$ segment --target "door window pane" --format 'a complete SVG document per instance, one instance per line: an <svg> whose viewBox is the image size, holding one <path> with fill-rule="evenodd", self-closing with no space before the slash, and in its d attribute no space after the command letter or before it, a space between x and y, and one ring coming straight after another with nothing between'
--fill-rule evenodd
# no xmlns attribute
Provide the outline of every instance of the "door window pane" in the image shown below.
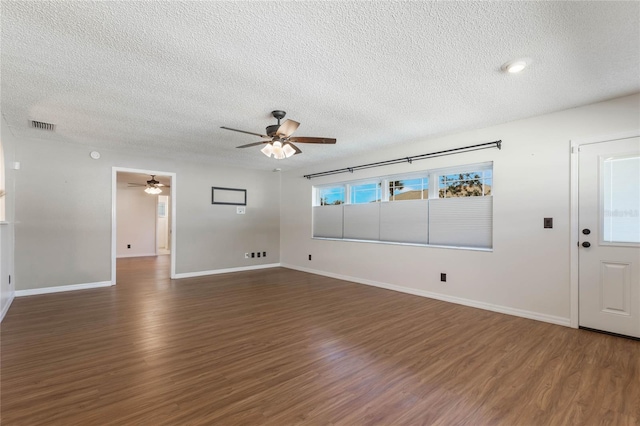
<svg viewBox="0 0 640 426"><path fill-rule="evenodd" d="M602 200L603 204L602 225L604 242L640 243L640 157L627 157L609 158L604 160L602 169L603 189Z"/></svg>

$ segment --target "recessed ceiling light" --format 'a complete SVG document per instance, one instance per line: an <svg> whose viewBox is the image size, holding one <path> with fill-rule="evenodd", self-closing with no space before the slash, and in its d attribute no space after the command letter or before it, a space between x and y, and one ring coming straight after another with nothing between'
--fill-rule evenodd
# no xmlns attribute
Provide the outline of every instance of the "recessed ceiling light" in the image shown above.
<svg viewBox="0 0 640 426"><path fill-rule="evenodd" d="M521 58L523 59L518 59L510 61L502 65L501 69L505 72L512 73L518 73L525 69L531 62L531 59L527 58Z"/></svg>

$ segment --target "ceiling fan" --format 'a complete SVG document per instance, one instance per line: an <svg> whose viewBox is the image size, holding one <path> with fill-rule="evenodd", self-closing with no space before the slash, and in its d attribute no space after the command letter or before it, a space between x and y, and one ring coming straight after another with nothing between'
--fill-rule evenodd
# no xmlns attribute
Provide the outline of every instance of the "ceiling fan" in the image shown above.
<svg viewBox="0 0 640 426"><path fill-rule="evenodd" d="M128 183L128 187L145 186L145 192L152 195L156 195L162 193L162 189L159 187L171 187L161 183L155 179L155 175L150 175L152 179L147 180L146 184L134 183Z"/></svg>
<svg viewBox="0 0 640 426"><path fill-rule="evenodd" d="M239 146L236 148L244 148L261 145L266 145L260 150L268 157L272 156L277 159L283 159L302 152L293 142L298 143L336 144L336 139L330 138L308 137L291 137L301 123L288 119L281 124L280 120L286 116L286 111L276 110L271 113L279 122L275 125L266 126L266 135L222 126L223 129L259 136L266 140Z"/></svg>

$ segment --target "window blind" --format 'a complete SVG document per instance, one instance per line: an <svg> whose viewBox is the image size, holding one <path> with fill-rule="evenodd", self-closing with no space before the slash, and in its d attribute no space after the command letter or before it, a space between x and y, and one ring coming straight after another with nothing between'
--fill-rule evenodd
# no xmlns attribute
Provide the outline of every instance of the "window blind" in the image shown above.
<svg viewBox="0 0 640 426"><path fill-rule="evenodd" d="M380 241L428 244L428 200L412 200L410 201L402 201L382 203L380 207Z"/></svg>
<svg viewBox="0 0 640 426"><path fill-rule="evenodd" d="M432 245L462 246L467 247L492 248L492 196L483 197L467 197L429 200L429 234L428 243Z"/></svg>
<svg viewBox="0 0 640 426"><path fill-rule="evenodd" d="M380 236L380 202L374 202L376 203L344 205L344 238L351 239L374 240L379 240Z"/></svg>
<svg viewBox="0 0 640 426"><path fill-rule="evenodd" d="M326 205L313 207L313 237L336 238L343 238L343 205Z"/></svg>

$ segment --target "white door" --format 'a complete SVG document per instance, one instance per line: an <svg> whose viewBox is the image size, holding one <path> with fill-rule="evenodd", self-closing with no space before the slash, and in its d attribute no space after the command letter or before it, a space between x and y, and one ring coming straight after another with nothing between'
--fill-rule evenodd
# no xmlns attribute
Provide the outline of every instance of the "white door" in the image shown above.
<svg viewBox="0 0 640 426"><path fill-rule="evenodd" d="M640 137L624 139L581 145L579 149L578 217L579 229L579 326L640 338Z"/></svg>

